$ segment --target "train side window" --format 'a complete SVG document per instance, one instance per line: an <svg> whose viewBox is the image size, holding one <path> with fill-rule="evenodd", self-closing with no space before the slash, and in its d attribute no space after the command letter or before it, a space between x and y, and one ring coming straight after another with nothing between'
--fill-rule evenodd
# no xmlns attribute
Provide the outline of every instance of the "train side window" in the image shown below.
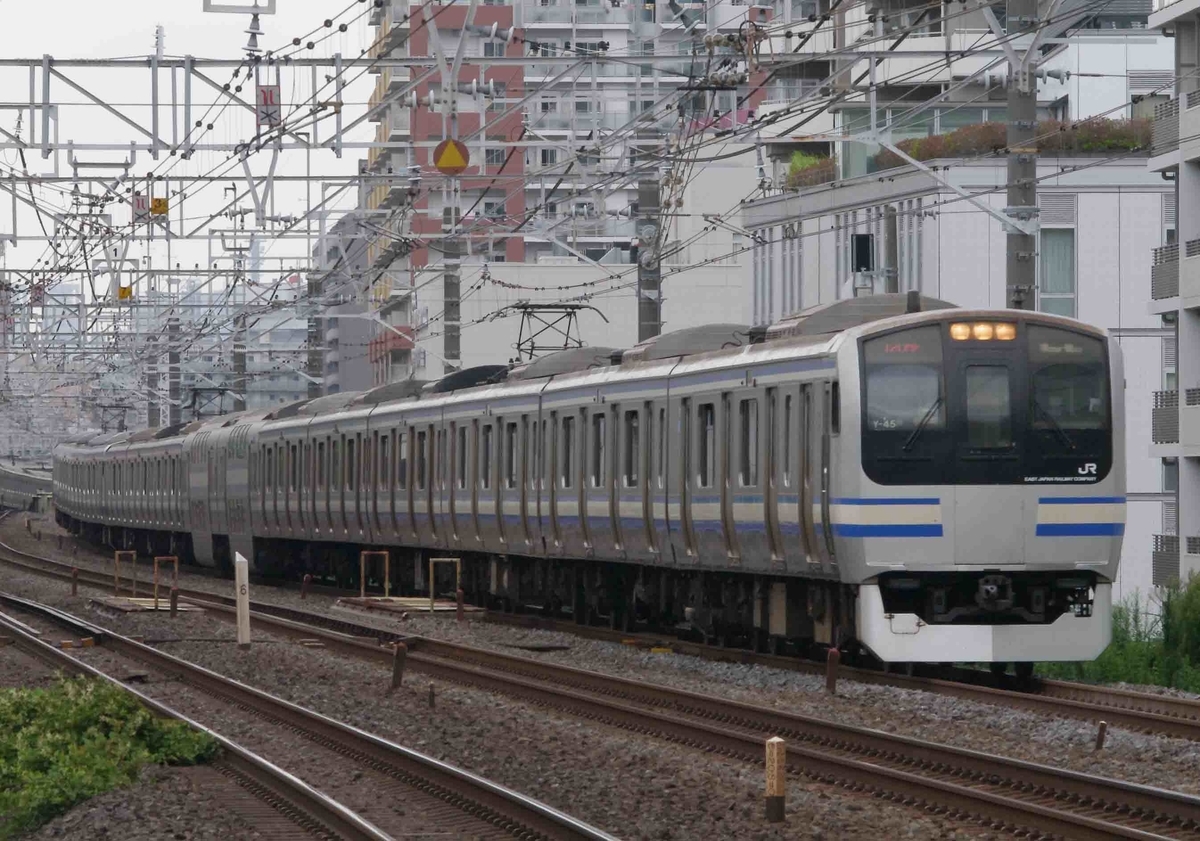
<svg viewBox="0 0 1200 841"><path fill-rule="evenodd" d="M570 415L562 417L562 437L561 484L564 489L573 488L575 444L575 417Z"/></svg>
<svg viewBox="0 0 1200 841"><path fill-rule="evenodd" d="M402 490L407 490L408 484L409 440L409 435L407 431L402 431L399 436L398 456L397 467L397 487Z"/></svg>
<svg viewBox="0 0 1200 841"><path fill-rule="evenodd" d="M658 412L656 467L657 487L662 490L665 486L666 458L666 408L660 408Z"/></svg>
<svg viewBox="0 0 1200 841"><path fill-rule="evenodd" d="M320 441L317 445L317 489L324 489L326 481L326 442Z"/></svg>
<svg viewBox="0 0 1200 841"><path fill-rule="evenodd" d="M492 462L492 439L494 428L491 422L485 421L481 430L481 440L479 456L480 478L481 488L486 490L491 488Z"/></svg>
<svg viewBox="0 0 1200 841"><path fill-rule="evenodd" d="M624 442L625 446L624 455L623 483L626 488L637 487L639 480L640 445L639 412L634 410L624 412Z"/></svg>
<svg viewBox="0 0 1200 841"><path fill-rule="evenodd" d="M836 435L840 434L841 407L840 406L840 386L838 381L833 381L830 387L831 399L831 415L830 424L831 434Z"/></svg>
<svg viewBox="0 0 1200 841"><path fill-rule="evenodd" d="M291 489L294 493L299 487L299 470L300 466L299 455L299 446L294 443L291 447Z"/></svg>
<svg viewBox="0 0 1200 841"><path fill-rule="evenodd" d="M345 488L352 489L356 483L356 442L354 438L347 438L345 446Z"/></svg>
<svg viewBox="0 0 1200 841"><path fill-rule="evenodd" d="M526 454L526 480L529 484L530 491L538 490L538 421L530 422L528 416L521 415L521 448Z"/></svg>
<svg viewBox="0 0 1200 841"><path fill-rule="evenodd" d="M552 450L548 448L553 446L553 423L543 419L540 423L540 433L538 453L539 460L538 483L539 488L547 488L551 480L551 472Z"/></svg>
<svg viewBox="0 0 1200 841"><path fill-rule="evenodd" d="M705 403L698 406L699 463L697 479L699 487L708 488L713 486L715 473L716 459L715 406L711 403Z"/></svg>
<svg viewBox="0 0 1200 841"><path fill-rule="evenodd" d="M330 443L331 485L331 489L340 489L341 485L342 469L342 464L340 454L339 441L335 439Z"/></svg>
<svg viewBox="0 0 1200 841"><path fill-rule="evenodd" d="M428 454L428 432L421 430L416 432L416 480L415 485L418 490L424 490L426 487L426 474Z"/></svg>
<svg viewBox="0 0 1200 841"><path fill-rule="evenodd" d="M468 452L467 441L467 430L465 425L459 424L456 430L456 465L457 475L456 477L458 489L466 489L468 472L467 467Z"/></svg>
<svg viewBox="0 0 1200 841"><path fill-rule="evenodd" d="M445 429L439 428L436 432L435 473L436 480L435 484L437 488L441 490L445 488L448 471L446 433Z"/></svg>
<svg viewBox="0 0 1200 841"><path fill-rule="evenodd" d="M274 447L268 447L266 451L266 486L269 490L274 488Z"/></svg>
<svg viewBox="0 0 1200 841"><path fill-rule="evenodd" d="M755 487L758 483L758 399L742 399L739 406L739 484L743 487Z"/></svg>
<svg viewBox="0 0 1200 841"><path fill-rule="evenodd" d="M505 424L504 457L504 465L505 487L509 489L515 488L517 484L517 423L512 422Z"/></svg>
<svg viewBox="0 0 1200 841"><path fill-rule="evenodd" d="M286 445L278 447L277 461L278 475L276 487L282 491L286 490L287 483L286 458ZM209 461L210 475L213 467L213 463L210 457ZM213 485L211 477L209 487L211 492Z"/></svg>
<svg viewBox="0 0 1200 841"><path fill-rule="evenodd" d="M387 489L392 473L390 467L390 462L391 454L389 436L386 432L382 437L376 433L377 439L378 455L377 486L381 489Z"/></svg>
<svg viewBox="0 0 1200 841"><path fill-rule="evenodd" d="M602 410L592 416L591 476L592 487L599 488L605 486L606 476L606 458L607 430L606 425L607 415Z"/></svg>
<svg viewBox="0 0 1200 841"><path fill-rule="evenodd" d="M793 399L792 395L786 395L784 401L783 444L782 452L783 456L783 483L785 487L791 487L792 472L791 471L792 421Z"/></svg>

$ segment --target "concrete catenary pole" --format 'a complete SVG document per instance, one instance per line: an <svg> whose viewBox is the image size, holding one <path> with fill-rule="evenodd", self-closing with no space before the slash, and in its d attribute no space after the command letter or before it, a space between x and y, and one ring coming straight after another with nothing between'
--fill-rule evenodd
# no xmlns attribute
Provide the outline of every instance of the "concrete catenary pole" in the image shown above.
<svg viewBox="0 0 1200 841"><path fill-rule="evenodd" d="M1036 87L1037 46L1022 56L1020 65L1010 61L1007 96L1007 199L1006 214L1021 226L1037 220L1037 152L1035 137L1037 124ZM1006 286L1008 307L1016 309L1033 309L1036 303L1037 234L1024 231L1009 230L1006 240ZM1009 34L1036 30L1039 24L1038 0L1006 0L1006 26Z"/></svg>
<svg viewBox="0 0 1200 841"><path fill-rule="evenodd" d="M661 301L661 270L662 218L660 202L661 187L659 179L640 181L638 185L638 206L637 237L639 244L637 259L638 271L638 341L644 341L660 334L662 318Z"/></svg>

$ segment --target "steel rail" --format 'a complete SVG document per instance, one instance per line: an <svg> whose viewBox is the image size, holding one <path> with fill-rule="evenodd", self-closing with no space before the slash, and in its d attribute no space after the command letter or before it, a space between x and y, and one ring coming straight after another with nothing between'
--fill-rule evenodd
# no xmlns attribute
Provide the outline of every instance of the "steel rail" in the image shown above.
<svg viewBox="0 0 1200 841"><path fill-rule="evenodd" d="M1017 832L1034 829L1075 838L1200 838L1200 797L976 752L724 699L420 637L407 637L407 666L435 678L502 693L601 722L754 761L761 761L764 736L788 737L789 767L807 776L854 788L866 787L883 796L926 803L943 810L968 815ZM388 665L393 653L378 640L253 611L252 622L291 636L320 639L329 649ZM231 619L233 608L219 602L188 600Z"/></svg>
<svg viewBox="0 0 1200 841"><path fill-rule="evenodd" d="M984 754L673 689L479 649L366 627L349 621L279 606L256 604L251 622L295 637L318 638L330 649L390 664L393 652L381 643L404 641L412 648L407 659L412 668L438 678L513 695L535 704L564 709L580 716L757 761L761 755L763 736L780 734L790 739L789 763L797 772L854 788L866 787L882 796L919 802L1018 831L1031 828L1075 838L1200 838L1200 799L1184 794ZM211 594L189 594L187 600L227 618L233 617L232 599Z"/></svg>
<svg viewBox="0 0 1200 841"><path fill-rule="evenodd" d="M613 836L528 796L450 764L428 756L131 639L53 607L0 592L0 603L33 613L96 639L99 644L124 656L142 661L204 692L222 698L273 721L306 734L311 740L396 778L451 807L518 838L554 841L617 841Z"/></svg>
<svg viewBox="0 0 1200 841"><path fill-rule="evenodd" d="M290 817L299 825L317 835L356 841L390 841L391 837L329 796L310 786L288 772L213 730L33 636L18 624L0 616L0 627L19 649L57 669L105 682L134 697L157 716L177 720L217 741L224 752L214 765L231 772L243 786Z"/></svg>
<svg viewBox="0 0 1200 841"><path fill-rule="evenodd" d="M842 665L839 669L839 677L860 682L934 693L982 703L1028 710L1036 713L1093 722L1103 722L1135 731L1200 741L1200 701L1063 681L1036 680L1026 692L969 683L974 674L969 670L961 670L962 680L903 675ZM826 666L801 659L681 641L656 635L614 631L539 617L489 616L505 623L566 632L591 638L618 642L632 638L671 647L675 652L715 660L765 666L813 674L823 674ZM264 603L254 603L254 609L271 615L316 623L352 635L377 637L386 642L406 639L408 635L384 632L348 621ZM42 575L70 581L71 564L23 552L0 541L0 560ZM104 574L80 568L80 580L98 587L111 587L111 581ZM180 597L232 602L230 598L210 592L180 588Z"/></svg>

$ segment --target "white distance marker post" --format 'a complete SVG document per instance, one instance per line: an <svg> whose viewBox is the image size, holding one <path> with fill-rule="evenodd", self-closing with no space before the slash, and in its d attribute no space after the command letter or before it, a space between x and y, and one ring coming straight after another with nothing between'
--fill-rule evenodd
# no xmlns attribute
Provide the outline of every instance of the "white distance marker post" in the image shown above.
<svg viewBox="0 0 1200 841"><path fill-rule="evenodd" d="M250 624L248 572L248 561L239 553L235 553L235 576L236 598L237 632L237 640L239 648L248 649L251 643Z"/></svg>

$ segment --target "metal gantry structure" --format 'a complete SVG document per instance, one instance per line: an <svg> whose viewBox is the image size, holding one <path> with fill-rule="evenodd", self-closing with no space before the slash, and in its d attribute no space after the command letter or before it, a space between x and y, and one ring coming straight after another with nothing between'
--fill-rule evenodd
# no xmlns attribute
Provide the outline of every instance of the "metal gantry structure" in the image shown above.
<svg viewBox="0 0 1200 841"><path fill-rule="evenodd" d="M504 144L521 155L548 144L526 114L538 86L505 96L492 83L462 82L463 68L542 69L548 88L564 76L590 73L592 90L604 67L677 67L681 56L613 51L606 44L547 49L528 34L474 23L480 0L460 0L467 14L456 35L438 27L439 12L424 8L403 20L433 37L427 57L369 42L355 55L313 55L313 48L385 4L353 5L273 51L259 17L274 13L274 3L224 7L205 0L205 10L250 16L242 58L168 57L161 28L149 56L112 59L0 58L0 85L26 94L0 101L0 224L0 400L11 423L65 434L72 427L166 426L207 415L252 408L251 391L270 404L321 394L325 324L361 317L406 339L423 329L443 330L446 370L461 365L461 258L480 225L463 213L462 179L420 166L441 139L460 139L459 114L478 115L460 138L470 142L492 123L526 113L520 132ZM670 4L691 52L688 80L618 123L568 140L569 165L524 170L515 184L493 175L501 195L522 189L525 179L576 174L665 114L681 118L657 137L644 164L598 171L586 187L600 195L619 188L637 190L631 268L618 270L589 258L539 206L520 218L487 221L489 237L535 234L604 272L609 287L637 286L639 340L661 330L663 261L672 255L665 232L714 144L741 140L742 154L760 149L760 130L785 119L805 120L854 94L869 105L870 129L861 133L806 134L808 140L875 144L928 171L898 147L877 112L878 66L912 27L883 31L882 13L870 19L872 30L834 39L820 58L830 76L769 119L739 117L739 110L777 74L815 57L797 52L859 0L830 0L801 33L749 15L735 35L706 35L693 5ZM931 3L935 15L983 11L995 36L971 49L986 61L942 96L1006 61L1010 67L1009 208L963 196L1002 221L1010 235L1009 272L1014 307L1033 282L1036 222L1033 90L1039 41L1062 1L1011 0L1003 27L986 2L967 2L962 10ZM399 329L373 311L337 311L348 296L371 300L380 275L431 243L441 254L442 313ZM397 142L368 126L381 111L399 102L440 119L442 131ZM560 311L569 322L560 347L582 344L574 314L591 292L550 304L523 304L520 357L543 352L530 318ZM330 259L330 238L337 220L357 217L360 241ZM419 200L439 193L444 208L438 228L412 225ZM520 56L504 47L473 56L467 38L502 45L522 43ZM363 96L373 72L387 75L383 95ZM382 153L403 151L404 165L376 166ZM732 228L737 201L727 215L707 219L715 227ZM736 93L736 107L722 116L717 96ZM366 201L381 190L398 200ZM282 378L278 390L258 386Z"/></svg>

